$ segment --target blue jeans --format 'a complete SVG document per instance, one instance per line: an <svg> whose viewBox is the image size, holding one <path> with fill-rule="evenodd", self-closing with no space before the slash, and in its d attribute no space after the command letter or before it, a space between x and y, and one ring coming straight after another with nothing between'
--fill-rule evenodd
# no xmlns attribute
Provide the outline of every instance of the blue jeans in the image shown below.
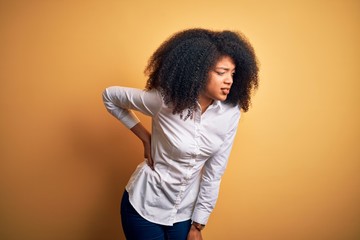
<svg viewBox="0 0 360 240"><path fill-rule="evenodd" d="M176 223L172 226L167 226L153 223L141 217L133 207L129 201L129 196L127 191L124 191L121 203L121 217L123 230L127 240L186 240L189 231L191 226L191 220Z"/></svg>

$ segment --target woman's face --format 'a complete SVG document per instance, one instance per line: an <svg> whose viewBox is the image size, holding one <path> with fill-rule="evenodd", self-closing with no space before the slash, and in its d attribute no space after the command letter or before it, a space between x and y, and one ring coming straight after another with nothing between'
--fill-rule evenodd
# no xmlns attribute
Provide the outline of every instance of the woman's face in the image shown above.
<svg viewBox="0 0 360 240"><path fill-rule="evenodd" d="M204 101L206 99L209 101L217 100L221 101L225 101L230 91L231 86L233 82L233 76L235 72L235 66L234 62L231 57L227 56L222 56L218 61L213 69L209 73L209 78L205 90L201 93L201 97Z"/></svg>

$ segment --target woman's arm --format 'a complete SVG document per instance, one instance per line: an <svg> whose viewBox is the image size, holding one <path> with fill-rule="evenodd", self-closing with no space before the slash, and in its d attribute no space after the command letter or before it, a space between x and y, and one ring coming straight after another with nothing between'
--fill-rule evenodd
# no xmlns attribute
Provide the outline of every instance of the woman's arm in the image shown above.
<svg viewBox="0 0 360 240"><path fill-rule="evenodd" d="M149 91L132 88L122 87L113 86L113 87L106 88L102 95L104 104L109 113L110 113L116 118L123 123L126 127L130 129L136 125L140 121L136 116L131 110L135 110L149 116L153 116L159 112L162 106L162 98L159 92L155 90L151 90Z"/></svg>
<svg viewBox="0 0 360 240"><path fill-rule="evenodd" d="M151 155L151 134L140 122L136 115L131 110L137 110L144 114L152 117L157 114L160 110L162 105L162 98L159 92L155 90L146 91L138 89L123 87L118 87L114 86L106 89L103 93L103 99L106 109L116 118L121 122L129 129L142 141L144 148L144 156L148 165L153 169L153 161Z"/></svg>
<svg viewBox="0 0 360 240"><path fill-rule="evenodd" d="M203 169L202 177L200 185L200 189L193 213L191 220L201 224L206 225L209 217L215 206L218 196L222 175L224 174L227 164L236 133L240 116L240 112L236 112L229 120L230 125L226 135L222 144L219 150L210 158L206 162Z"/></svg>

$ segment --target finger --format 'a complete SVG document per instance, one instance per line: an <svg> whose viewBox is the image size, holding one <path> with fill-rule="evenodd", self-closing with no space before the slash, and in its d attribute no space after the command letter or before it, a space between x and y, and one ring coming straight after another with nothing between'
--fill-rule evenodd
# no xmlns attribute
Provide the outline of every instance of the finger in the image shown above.
<svg viewBox="0 0 360 240"><path fill-rule="evenodd" d="M151 169L152 168L153 169L154 162L153 161L151 158L148 158L148 163Z"/></svg>
<svg viewBox="0 0 360 240"><path fill-rule="evenodd" d="M147 164L151 169L155 169L153 167L153 160L150 158L144 158L146 163L147 163Z"/></svg>
<svg viewBox="0 0 360 240"><path fill-rule="evenodd" d="M150 166L153 171L154 169L154 162L150 157L149 162Z"/></svg>

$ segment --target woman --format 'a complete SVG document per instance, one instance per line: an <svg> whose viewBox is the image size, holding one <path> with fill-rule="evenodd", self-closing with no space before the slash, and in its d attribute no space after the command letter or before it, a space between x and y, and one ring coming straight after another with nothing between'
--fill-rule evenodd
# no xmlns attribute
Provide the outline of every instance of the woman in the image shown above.
<svg viewBox="0 0 360 240"><path fill-rule="evenodd" d="M258 65L253 49L244 36L230 31L213 31L202 29L190 29L175 34L161 45L151 57L145 72L148 76L145 90L121 87L108 87L103 94L103 100L108 111L118 119L142 141L144 148L144 161L139 164L126 186L121 205L121 213L123 229L127 239L149 240L154 239L202 239L201 231L205 226L217 200L221 177L224 173L239 121L241 110L246 112L249 107L252 90L258 87ZM146 130L131 110L136 110L152 117L152 132Z"/></svg>

